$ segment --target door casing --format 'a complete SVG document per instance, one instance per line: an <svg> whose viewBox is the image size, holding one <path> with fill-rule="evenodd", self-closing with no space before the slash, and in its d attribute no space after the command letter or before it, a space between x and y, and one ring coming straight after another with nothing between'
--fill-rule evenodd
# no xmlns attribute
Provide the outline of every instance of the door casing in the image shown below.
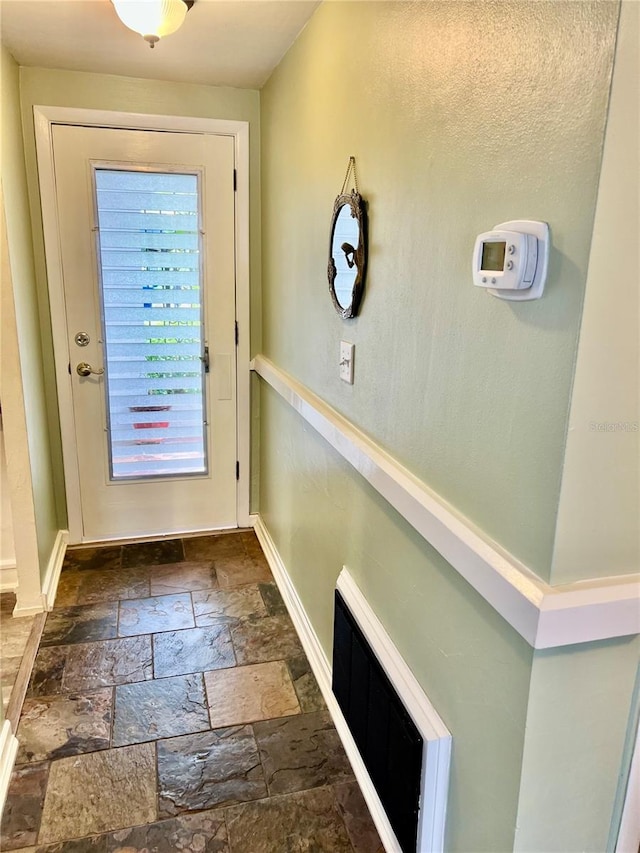
<svg viewBox="0 0 640 853"><path fill-rule="evenodd" d="M74 428L70 378L68 370L67 332L55 184L52 127L55 123L95 127L211 134L230 136L234 139L237 183L235 214L236 316L239 332L237 351L237 450L239 466L237 497L237 519L239 527L249 526L250 464L250 314L249 247L249 122L189 117L164 116L36 105L34 109L34 116L44 240L53 341L69 530L69 545L89 541L83 538L79 474L74 446ZM165 531L169 534L181 531Z"/></svg>

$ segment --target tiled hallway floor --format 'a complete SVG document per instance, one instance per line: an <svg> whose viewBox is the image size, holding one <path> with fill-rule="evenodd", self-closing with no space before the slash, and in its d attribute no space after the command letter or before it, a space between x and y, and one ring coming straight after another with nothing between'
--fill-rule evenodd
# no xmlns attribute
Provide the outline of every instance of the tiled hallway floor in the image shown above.
<svg viewBox="0 0 640 853"><path fill-rule="evenodd" d="M54 610L48 615L18 729L19 753L2 821L1 849L48 853L170 853L175 850L208 853L354 853L377 853L382 847L301 646L253 531L67 552Z"/></svg>

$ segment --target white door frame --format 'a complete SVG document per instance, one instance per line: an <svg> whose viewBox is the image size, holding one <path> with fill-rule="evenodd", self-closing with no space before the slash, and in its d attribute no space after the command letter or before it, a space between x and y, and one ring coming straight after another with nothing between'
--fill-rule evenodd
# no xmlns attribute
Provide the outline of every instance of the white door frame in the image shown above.
<svg viewBox="0 0 640 853"><path fill-rule="evenodd" d="M236 320L240 331L237 349L237 458L240 464L240 473L237 490L237 520L240 527L249 527L250 451L250 328L249 227L249 122L190 117L168 116L36 105L34 109L35 132L45 251L62 445L70 545L83 542L79 471L75 451L75 432L72 403L71 380L68 370L67 329L55 185L52 125L57 124L224 135L234 138L237 181L235 216L236 250Z"/></svg>

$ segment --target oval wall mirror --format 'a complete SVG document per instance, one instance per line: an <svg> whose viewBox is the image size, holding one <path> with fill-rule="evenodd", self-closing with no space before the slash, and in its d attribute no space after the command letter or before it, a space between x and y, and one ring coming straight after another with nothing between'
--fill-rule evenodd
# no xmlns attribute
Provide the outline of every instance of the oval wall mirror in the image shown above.
<svg viewBox="0 0 640 853"><path fill-rule="evenodd" d="M348 194L341 194L335 200L330 229L329 258L328 269L329 289L336 310L345 319L356 316L363 294L367 256L367 235L365 206L361 195L355 191Z"/></svg>

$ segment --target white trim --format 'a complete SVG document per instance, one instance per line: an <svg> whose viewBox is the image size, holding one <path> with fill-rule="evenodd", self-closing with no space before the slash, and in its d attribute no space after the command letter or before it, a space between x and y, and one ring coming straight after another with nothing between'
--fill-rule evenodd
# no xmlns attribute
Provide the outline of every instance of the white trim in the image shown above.
<svg viewBox="0 0 640 853"><path fill-rule="evenodd" d="M280 369L264 356L257 355L250 366L395 508L506 621L533 647L542 649L640 633L640 574L635 574L614 578L603 578L556 588L546 583L484 533L356 427L305 386Z"/></svg>
<svg viewBox="0 0 640 853"><path fill-rule="evenodd" d="M394 833L340 708L331 689L331 668L329 662L290 577L271 537L260 516L257 516L254 527L255 531L297 632L343 745L381 840L387 853L402 853Z"/></svg>
<svg viewBox="0 0 640 853"><path fill-rule="evenodd" d="M18 585L18 577L15 559L0 561L0 592L8 592L17 589Z"/></svg>
<svg viewBox="0 0 640 853"><path fill-rule="evenodd" d="M638 853L640 846L640 731L636 731L636 737L625 798L618 837L614 853Z"/></svg>
<svg viewBox="0 0 640 853"><path fill-rule="evenodd" d="M237 180L235 221L236 227L236 317L240 327L240 338L237 350L237 451L240 464L240 478L237 485L237 522L239 526L248 525L250 485L250 336L249 193L249 123L245 121L132 113L37 105L33 108L45 251L58 397L69 525L69 542L76 544L83 542L80 481L76 455L69 449L75 447L75 433L70 379L68 372L67 327L59 240L52 137L52 125L59 124L225 135L234 137Z"/></svg>
<svg viewBox="0 0 640 853"><path fill-rule="evenodd" d="M347 569L343 567L337 581L336 587L342 595L357 623L370 644L384 670L403 701L407 711L424 739L420 817L418 829L418 851L443 852L450 769L451 747L451 734L419 684Z"/></svg>
<svg viewBox="0 0 640 853"><path fill-rule="evenodd" d="M17 752L18 748L18 741L12 731L10 721L5 719L0 732L0 815L4 807Z"/></svg>
<svg viewBox="0 0 640 853"><path fill-rule="evenodd" d="M45 574L42 590L45 608L48 611L53 608L61 571L67 547L69 534L67 530L59 530L54 543Z"/></svg>

